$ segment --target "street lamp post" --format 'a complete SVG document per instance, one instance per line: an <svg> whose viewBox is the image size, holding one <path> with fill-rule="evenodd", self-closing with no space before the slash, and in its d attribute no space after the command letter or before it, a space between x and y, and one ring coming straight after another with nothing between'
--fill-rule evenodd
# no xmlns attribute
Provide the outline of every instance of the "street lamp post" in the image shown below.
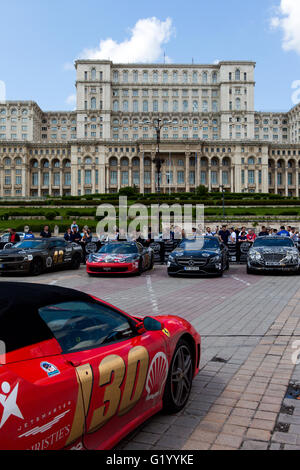
<svg viewBox="0 0 300 470"><path fill-rule="evenodd" d="M158 118L154 120L154 126L156 133L156 153L154 159L152 160L156 167L157 179L158 177L157 184L157 192L160 193L160 181L161 169L162 165L164 162L164 160L160 158L160 147L159 149L160 143L160 136L162 125L163 127L162 120Z"/></svg>
<svg viewBox="0 0 300 470"><path fill-rule="evenodd" d="M222 200L223 214L223 218L225 218L225 207L224 192L224 185L222 185L224 184L220 185L220 189L222 190Z"/></svg>

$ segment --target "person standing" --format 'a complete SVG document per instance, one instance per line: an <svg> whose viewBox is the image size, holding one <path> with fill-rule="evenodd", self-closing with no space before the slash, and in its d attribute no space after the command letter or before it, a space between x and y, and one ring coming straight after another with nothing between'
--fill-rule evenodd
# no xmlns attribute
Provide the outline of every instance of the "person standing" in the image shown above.
<svg viewBox="0 0 300 470"><path fill-rule="evenodd" d="M253 243L255 241L256 237L256 235L253 229L249 229L248 233L246 237L247 237L247 241Z"/></svg>
<svg viewBox="0 0 300 470"><path fill-rule="evenodd" d="M265 226L262 226L262 229L260 233L259 231L259 236L268 236L269 234L269 232Z"/></svg>
<svg viewBox="0 0 300 470"><path fill-rule="evenodd" d="M25 232L24 239L25 240L29 239L33 239L35 238L34 235L30 229L26 234Z"/></svg>
<svg viewBox="0 0 300 470"><path fill-rule="evenodd" d="M224 243L226 245L228 245L228 240L230 235L230 231L228 230L226 225L223 225L221 231L220 229L218 234L220 241Z"/></svg>
<svg viewBox="0 0 300 470"><path fill-rule="evenodd" d="M71 241L71 236L72 232L70 226L65 233L64 235L64 239L69 242Z"/></svg>
<svg viewBox="0 0 300 470"><path fill-rule="evenodd" d="M230 232L229 241L230 243L235 245L236 243L236 238L237 240L236 233L233 227L231 229L230 227Z"/></svg>
<svg viewBox="0 0 300 470"><path fill-rule="evenodd" d="M212 232L210 227L206 227L206 231L205 236L208 236L213 237L214 235Z"/></svg>
<svg viewBox="0 0 300 470"><path fill-rule="evenodd" d="M69 241L74 242L79 244L81 240L81 236L79 232L78 232L76 227L74 227L71 233L71 240Z"/></svg>
<svg viewBox="0 0 300 470"><path fill-rule="evenodd" d="M72 222L70 229L71 227L71 231L73 231L74 226L77 230L78 231L79 231L79 227L75 219L73 222L73 224Z"/></svg>
<svg viewBox="0 0 300 470"><path fill-rule="evenodd" d="M45 225L43 229L40 234L40 237L45 238L51 238L51 232L48 225Z"/></svg>
<svg viewBox="0 0 300 470"><path fill-rule="evenodd" d="M281 226L280 229L280 231L276 234L279 236L283 236L288 237L290 236L289 232L285 229L285 226Z"/></svg>
<svg viewBox="0 0 300 470"><path fill-rule="evenodd" d="M246 232L242 226L242 229L238 237L237 242L237 259L238 263L240 261L241 253L241 245L246 242L248 241Z"/></svg>
<svg viewBox="0 0 300 470"><path fill-rule="evenodd" d="M15 244L20 241L20 236L17 234L16 229L12 228L10 229L9 230L10 234L9 238L9 242Z"/></svg>

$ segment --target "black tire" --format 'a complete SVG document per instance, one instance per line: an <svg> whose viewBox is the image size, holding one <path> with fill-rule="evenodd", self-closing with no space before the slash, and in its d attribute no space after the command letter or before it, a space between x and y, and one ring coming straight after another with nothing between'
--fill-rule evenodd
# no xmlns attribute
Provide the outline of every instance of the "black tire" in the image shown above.
<svg viewBox="0 0 300 470"><path fill-rule="evenodd" d="M77 254L73 256L70 266L70 269L74 269L75 270L80 268L81 260L81 255Z"/></svg>
<svg viewBox="0 0 300 470"><path fill-rule="evenodd" d="M43 263L41 258L36 258L31 262L30 267L29 274L33 276L37 276L41 274L43 270Z"/></svg>
<svg viewBox="0 0 300 470"><path fill-rule="evenodd" d="M254 274L255 271L252 269L248 267L248 264L247 266L247 270L246 268L247 274Z"/></svg>
<svg viewBox="0 0 300 470"><path fill-rule="evenodd" d="M154 256L152 256L150 264L148 269L151 270L153 269L154 265Z"/></svg>
<svg viewBox="0 0 300 470"><path fill-rule="evenodd" d="M225 270L229 270L230 266L229 259L227 259L226 264Z"/></svg>
<svg viewBox="0 0 300 470"><path fill-rule="evenodd" d="M177 344L171 363L165 388L163 399L163 407L165 412L172 413L176 413L183 409L189 398L191 390L193 377L193 367L194 362L193 353L189 344L186 340L181 339Z"/></svg>
<svg viewBox="0 0 300 470"><path fill-rule="evenodd" d="M139 277L143 272L143 267L142 260L140 260L139 263L137 274Z"/></svg>

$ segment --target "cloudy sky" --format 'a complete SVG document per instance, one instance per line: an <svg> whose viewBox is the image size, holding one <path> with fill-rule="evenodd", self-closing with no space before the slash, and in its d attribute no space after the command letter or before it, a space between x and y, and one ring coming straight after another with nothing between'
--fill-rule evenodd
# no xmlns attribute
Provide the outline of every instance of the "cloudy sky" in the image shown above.
<svg viewBox="0 0 300 470"><path fill-rule="evenodd" d="M75 76L73 61L78 58L110 59L116 62L143 62L204 63L209 64L219 60L252 60L256 62L256 110L285 111L291 108L300 97L300 0L209 0L153 0L149 2L144 0L116 1L98 0L15 0L1 3L0 83L5 82L7 100L23 99L36 101L43 110L65 110L74 108Z"/></svg>

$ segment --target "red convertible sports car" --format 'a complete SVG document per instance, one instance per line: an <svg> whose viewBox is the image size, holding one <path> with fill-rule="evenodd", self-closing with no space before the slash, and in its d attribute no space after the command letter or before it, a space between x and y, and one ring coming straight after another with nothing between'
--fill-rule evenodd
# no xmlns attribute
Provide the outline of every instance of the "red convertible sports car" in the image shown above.
<svg viewBox="0 0 300 470"><path fill-rule="evenodd" d="M74 449L110 449L145 420L163 408L169 412L177 412L185 406L189 397L193 378L199 370L200 352L200 336L188 322L178 317L168 316L138 318L131 316L112 306L87 294L71 289L54 286L16 282L0 282L0 448L8 450L22 449L37 450Z"/></svg>
<svg viewBox="0 0 300 470"><path fill-rule="evenodd" d="M91 275L96 274L108 274L112 273L117 274L133 273L140 274L146 270L152 270L154 263L154 254L151 248L147 248L137 242L117 241L106 243L98 252L89 255L86 261L86 265L87 273Z"/></svg>

